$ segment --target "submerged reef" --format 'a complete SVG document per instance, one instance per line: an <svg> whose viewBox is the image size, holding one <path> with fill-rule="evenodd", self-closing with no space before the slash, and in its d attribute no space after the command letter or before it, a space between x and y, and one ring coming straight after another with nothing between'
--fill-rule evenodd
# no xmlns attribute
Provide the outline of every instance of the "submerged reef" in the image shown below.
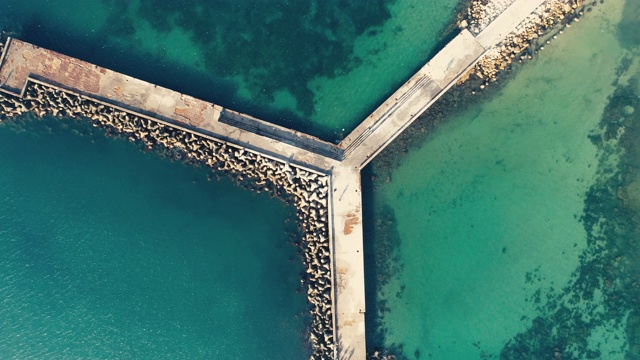
<svg viewBox="0 0 640 360"><path fill-rule="evenodd" d="M364 237L369 240L364 243L365 264L367 265L365 274L367 310L366 316L367 346L367 360L395 360L402 351L401 347L382 348L386 334L386 329L381 324L384 314L389 311L386 301L382 298L389 295L382 293L386 286L402 269L398 267L399 259L394 250L400 246L400 236L396 227L397 221L393 208L385 204L381 205L376 204L375 196L373 196L372 183L369 176L363 176L363 205L365 218L374 219L374 221L364 223ZM368 168L364 169L365 174L369 173Z"/></svg>
<svg viewBox="0 0 640 360"><path fill-rule="evenodd" d="M541 315L535 319L529 329L515 336L502 350L500 359L602 359L614 354L606 353L589 343L589 337L597 328L622 329L626 334L626 360L640 359L640 141L640 114L634 110L640 107L639 79L633 78L623 85L619 84L609 99L598 128L589 136L599 152L599 164L595 182L587 192L581 220L587 233L587 248L580 257L579 267L573 274L573 281L558 294L548 297L546 304L540 307Z"/></svg>
<svg viewBox="0 0 640 360"><path fill-rule="evenodd" d="M142 143L147 149L157 151L176 160L194 164L200 164L227 175L244 187L253 191L269 193L296 207L298 224L303 236L299 244L303 254L303 260L306 271L301 277L301 284L307 288L307 296L310 306L311 323L308 334L313 359L332 359L336 346L334 332L331 257L328 223L328 176L227 143L208 137L181 127L44 84L32 82L26 88L22 98L4 94L0 95L0 120L7 120L29 112L39 117L50 116L90 120L95 127L103 128L108 134L125 137L132 141Z"/></svg>

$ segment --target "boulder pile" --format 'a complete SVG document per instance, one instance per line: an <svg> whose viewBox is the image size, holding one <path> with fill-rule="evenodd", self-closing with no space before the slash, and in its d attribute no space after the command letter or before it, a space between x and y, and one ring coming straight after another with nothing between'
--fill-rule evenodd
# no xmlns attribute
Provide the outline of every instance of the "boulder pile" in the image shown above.
<svg viewBox="0 0 640 360"><path fill-rule="evenodd" d="M499 73L508 68L513 61L521 62L527 59L531 59L536 52L544 49L544 45L560 34L575 21L579 21L579 17L582 12L583 0L547 0L539 8L516 27L502 42L492 49L476 64L471 73L483 82L481 89L498 80ZM459 20L459 27L468 29L473 35L477 35L516 0L473 0ZM551 36L547 36L551 32Z"/></svg>

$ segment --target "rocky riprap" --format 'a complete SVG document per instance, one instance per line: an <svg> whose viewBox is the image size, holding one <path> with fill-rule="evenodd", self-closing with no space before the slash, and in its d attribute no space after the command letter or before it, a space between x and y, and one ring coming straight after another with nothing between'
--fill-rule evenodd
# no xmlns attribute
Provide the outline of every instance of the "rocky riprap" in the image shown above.
<svg viewBox="0 0 640 360"><path fill-rule="evenodd" d="M175 159L203 164L214 170L226 173L247 188L258 192L266 191L296 206L299 225L304 234L300 245L303 251L305 272L301 279L302 285L306 287L308 300L310 304L311 324L308 332L312 353L311 359L333 359L336 345L333 326L332 277L328 222L328 176L310 171L282 161L271 158L241 147L213 139L171 124L43 84L30 82L22 98L0 93L0 119L9 119L30 112L39 117L52 116L89 119L95 127L105 128L107 132L120 134L132 141L142 142L146 148L158 150Z"/></svg>
<svg viewBox="0 0 640 360"><path fill-rule="evenodd" d="M547 0L529 16L523 21L495 47L489 50L486 54L474 67L470 75L474 75L484 82L480 85L481 89L498 80L499 73L508 68L513 61L521 62L532 58L535 52L544 49L544 45L550 43L552 39L556 37L556 33L561 33L582 15L584 7L583 0ZM477 35L508 7L515 0L472 0L458 22L460 28L468 28L473 35ZM602 0L591 2L591 6L602 2Z"/></svg>

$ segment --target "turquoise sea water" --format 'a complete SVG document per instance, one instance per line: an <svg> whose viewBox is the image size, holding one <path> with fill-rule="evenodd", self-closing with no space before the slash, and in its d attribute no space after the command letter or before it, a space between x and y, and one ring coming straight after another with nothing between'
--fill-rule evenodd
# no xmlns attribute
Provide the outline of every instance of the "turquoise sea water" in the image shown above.
<svg viewBox="0 0 640 360"><path fill-rule="evenodd" d="M378 289L376 302L370 297L368 309L380 311L376 329L370 329L369 345L392 348L410 359L640 359L640 304L639 300L640 248L639 126L640 80L640 9L637 1L606 0L550 44L490 99L448 118L422 141L412 145L394 170L383 169L386 163L374 162L372 173L379 176L374 180L371 204L376 206L374 237L381 247L372 251L387 261L372 270L386 283Z"/></svg>
<svg viewBox="0 0 640 360"><path fill-rule="evenodd" d="M107 138L101 131L89 136L90 127L77 125L65 126L70 120L50 119L43 121L24 121L18 129L8 122L0 124L0 319L0 358L58 358L303 359L308 357L304 338L307 306L305 292L300 287L298 275L303 269L295 247L289 242L287 233L296 229L292 221L296 210L264 194L252 194L223 179L207 181L207 172L141 152L138 146L125 141Z"/></svg>
<svg viewBox="0 0 640 360"><path fill-rule="evenodd" d="M329 140L340 139L366 117L370 112L426 62L445 37L453 33L447 26L455 14L456 0L322 1L318 0L290 1L281 0L263 1L86 0L81 2L61 0L34 0L26 1L0 0L0 27L16 37L91 62L273 122L309 132Z"/></svg>

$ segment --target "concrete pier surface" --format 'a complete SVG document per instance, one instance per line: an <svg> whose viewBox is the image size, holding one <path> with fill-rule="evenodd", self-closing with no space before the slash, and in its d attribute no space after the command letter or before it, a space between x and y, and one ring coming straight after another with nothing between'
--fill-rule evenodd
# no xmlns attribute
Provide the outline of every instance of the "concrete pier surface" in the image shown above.
<svg viewBox="0 0 640 360"><path fill-rule="evenodd" d="M329 177L328 190L328 216L325 222L328 228L333 278L331 296L333 323L333 338L337 348L326 357L357 360L366 358L365 317L365 285L363 248L362 205L360 171L381 151L475 65L484 56L540 5L545 0L517 0L477 35L464 29L433 58L370 115L337 146L306 134L271 124L244 114L119 73L14 39L9 39L4 49L0 65L0 91L23 99L29 82L44 84L128 111L253 151L295 167L307 169Z"/></svg>
<svg viewBox="0 0 640 360"><path fill-rule="evenodd" d="M489 24L486 28L476 35L476 39L487 49L490 49L500 42L511 32L527 17L531 14L546 1L544 0L517 0L500 14L496 19Z"/></svg>
<svg viewBox="0 0 640 360"><path fill-rule="evenodd" d="M369 116L339 144L345 151L345 162L358 169L362 169L367 164L453 85L479 60L486 50L469 31L463 30L432 59Z"/></svg>
<svg viewBox="0 0 640 360"><path fill-rule="evenodd" d="M336 164L332 157L339 157L339 151L334 145L303 133L283 128L235 111L107 69L11 38L6 48L0 71L0 89L15 95L20 95L30 79L35 79L99 100L156 118L189 127L223 140L250 148L263 153L326 171ZM250 124L255 128L249 131L230 124L234 120L237 125Z"/></svg>

